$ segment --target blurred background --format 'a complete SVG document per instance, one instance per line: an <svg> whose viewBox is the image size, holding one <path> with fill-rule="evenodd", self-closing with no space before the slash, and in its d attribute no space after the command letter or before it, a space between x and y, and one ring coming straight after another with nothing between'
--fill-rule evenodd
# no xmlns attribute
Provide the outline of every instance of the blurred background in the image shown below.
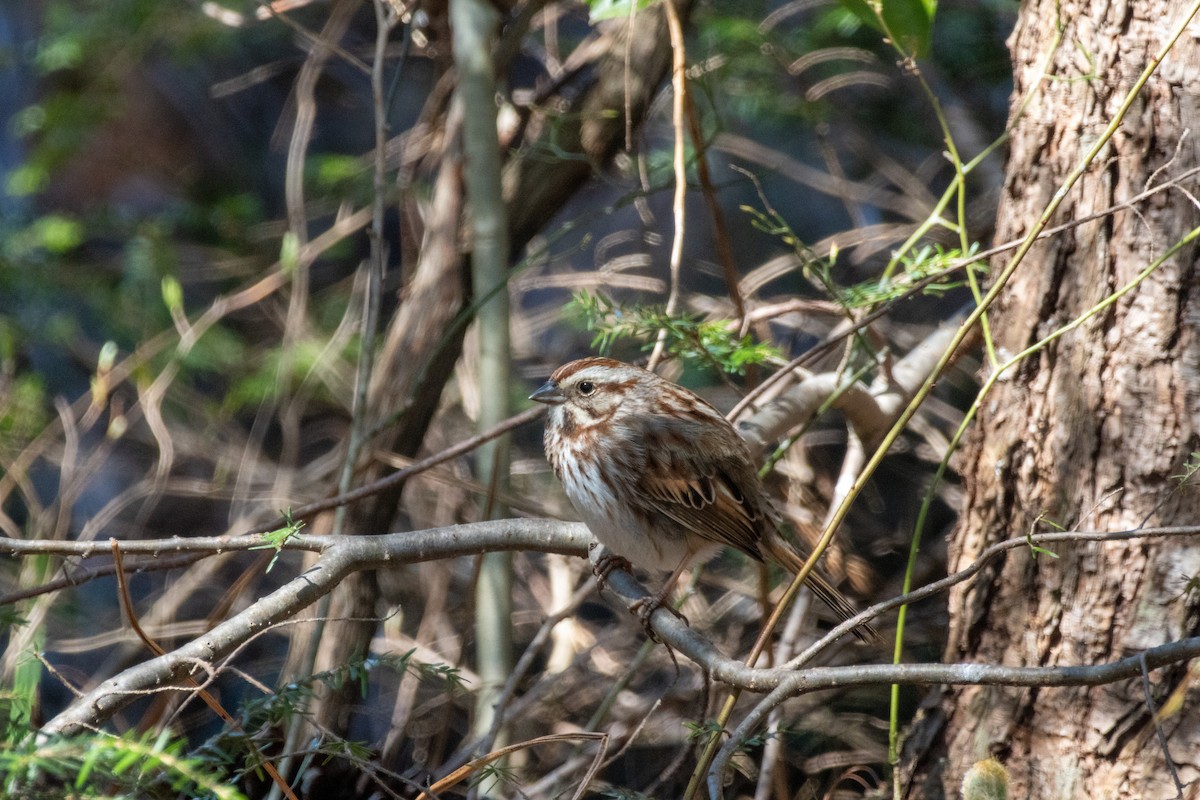
<svg viewBox="0 0 1200 800"><path fill-rule="evenodd" d="M498 387L481 383L479 327L460 125L479 109L457 107L450 13L445 3L295 2L288 3L46 0L0 5L0 522L6 537L98 540L243 533L292 509L369 481L475 434ZM871 311L892 305L861 334L806 361L806 368L886 381L889 366L971 298L961 272L910 295L912 285L990 238L1004 167L1002 146L971 168L959 203L939 204L962 163L984 153L1005 131L1011 81L1005 41L1018 5L1006 0L943 0L906 58L850 4L817 1L677 3L686 38L689 130L673 121L669 39L661 5L532 1L490 6L502 22L494 46L500 167L508 229L508 414L560 363L595 351L639 361L667 329L665 372L728 410L769 375ZM347 598L251 641L211 688L240 722L231 727L199 703L148 697L114 720L114 732L170 731L198 764L226 776L247 796L267 796L272 782L251 768L255 753L282 754L310 797L404 796L463 762L479 741L476 600L479 560L456 558L358 577ZM703 674L644 644L639 627L593 592L570 598L590 572L581 560L520 553L511 557L511 653L531 653L509 705L501 742L588 728L608 731L625 750L601 772L593 797L682 796L692 742L715 701ZM5 559L0 565L8 742L17 741L88 688L149 655L124 622L115 579L101 562ZM368 535L509 515L574 518L541 455L541 424L514 431L502 480L468 454L422 474L390 494L308 520L305 532ZM942 384L858 503L829 566L859 604L896 594L917 509L972 383L969 360ZM783 797L861 796L878 787L886 757L886 692L823 694L790 702L772 736L747 748L781 747ZM236 554L141 566L129 589L143 626L167 650L242 609L305 568L300 555ZM829 412L779 452L771 482L797 536L819 532L846 452L846 421ZM731 553L704 569L683 612L727 654L745 654L757 630L765 574ZM523 752L472 790L490 796L559 797L590 759L565 744ZM671 308L675 137L687 136L686 231ZM921 567L927 578L944 570L938 542L956 507L954 479L939 487ZM936 659L945 625L938 610L918 609L908 646ZM181 796L179 788L147 779L121 789L137 796ZM572 609L543 644L545 619ZM831 663L872 655L842 647ZM741 792L755 783L750 769L734 778Z"/></svg>

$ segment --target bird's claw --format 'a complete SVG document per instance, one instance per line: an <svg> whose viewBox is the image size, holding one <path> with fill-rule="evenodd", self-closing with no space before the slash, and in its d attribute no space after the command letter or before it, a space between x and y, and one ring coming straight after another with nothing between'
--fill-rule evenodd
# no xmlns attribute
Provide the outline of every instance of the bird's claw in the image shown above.
<svg viewBox="0 0 1200 800"><path fill-rule="evenodd" d="M672 605L666 602L665 591L660 593L643 597L630 604L629 611L638 618L646 634L655 642L661 641L651 626L651 619L657 609L664 608L690 627L690 623L686 616ZM592 570L597 580L598 588L602 590L606 588L609 575L616 570L632 571L632 565L626 558L609 552L604 552L594 560Z"/></svg>
<svg viewBox="0 0 1200 800"><path fill-rule="evenodd" d="M651 626L651 622L654 612L661 608L666 610L690 627L690 623L687 617L679 610L669 603L664 602L665 598L660 595L653 595L638 599L629 606L630 613L634 614L639 620L646 634L655 642L662 642Z"/></svg>
<svg viewBox="0 0 1200 800"><path fill-rule="evenodd" d="M593 573L597 579L598 588L602 589L606 587L608 576L616 570L632 571L632 564L624 557L609 553L604 553L593 563Z"/></svg>

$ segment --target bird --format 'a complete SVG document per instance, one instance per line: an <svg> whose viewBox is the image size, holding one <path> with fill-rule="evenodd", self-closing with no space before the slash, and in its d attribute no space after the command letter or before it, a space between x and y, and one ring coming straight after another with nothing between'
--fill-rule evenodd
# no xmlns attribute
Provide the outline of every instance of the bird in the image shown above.
<svg viewBox="0 0 1200 800"><path fill-rule="evenodd" d="M619 560L646 568L672 571L663 588L641 612L644 624L688 566L705 560L729 546L761 562L773 561L798 574L807 558L783 537L745 441L723 415L695 393L648 370L610 358L588 357L561 365L529 399L549 406L544 442L546 455L574 508L595 537ZM855 616L855 609L818 569L809 573L805 584L843 620ZM859 639L873 641L879 634L867 623L854 630ZM602 578L613 565L597 565Z"/></svg>

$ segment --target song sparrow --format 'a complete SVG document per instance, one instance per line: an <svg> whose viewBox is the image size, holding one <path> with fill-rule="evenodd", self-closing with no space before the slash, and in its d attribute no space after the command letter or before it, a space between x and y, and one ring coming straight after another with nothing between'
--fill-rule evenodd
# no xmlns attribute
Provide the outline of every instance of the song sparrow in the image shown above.
<svg viewBox="0 0 1200 800"><path fill-rule="evenodd" d="M607 358L580 359L561 366L529 399L551 406L544 441L546 454L572 503L595 537L617 556L644 567L674 570L655 603L661 603L685 567L731 546L758 560L771 558L796 574L806 560L781 537L744 440L716 409L690 391L647 370ZM844 620L855 613L846 598L815 570L808 578L808 587ZM878 636L868 624L854 632L865 641Z"/></svg>

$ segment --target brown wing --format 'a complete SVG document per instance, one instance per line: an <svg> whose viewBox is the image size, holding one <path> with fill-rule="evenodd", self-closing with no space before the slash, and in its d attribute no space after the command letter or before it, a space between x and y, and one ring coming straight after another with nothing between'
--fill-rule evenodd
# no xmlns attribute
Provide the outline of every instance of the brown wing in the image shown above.
<svg viewBox="0 0 1200 800"><path fill-rule="evenodd" d="M644 493L649 508L662 514L699 536L722 546L732 546L761 561L760 544L763 524L769 524L761 507L761 497L756 476L747 462L734 458L692 454L689 458L656 457L662 454L650 453L646 472L639 487Z"/></svg>
<svg viewBox="0 0 1200 800"><path fill-rule="evenodd" d="M639 482L632 489L644 511L652 515L661 514L698 536L721 546L732 546L759 560L771 557L796 574L806 561L782 539L768 515L758 478L743 443L732 428L716 429L709 425L701 430L678 421L671 426L645 422L637 432L636 447L644 456ZM807 585L844 620L856 614L852 605L818 570L808 576ZM868 624L854 630L855 635L867 642L878 638L878 633ZM695 446L701 435L706 435L706 446Z"/></svg>

